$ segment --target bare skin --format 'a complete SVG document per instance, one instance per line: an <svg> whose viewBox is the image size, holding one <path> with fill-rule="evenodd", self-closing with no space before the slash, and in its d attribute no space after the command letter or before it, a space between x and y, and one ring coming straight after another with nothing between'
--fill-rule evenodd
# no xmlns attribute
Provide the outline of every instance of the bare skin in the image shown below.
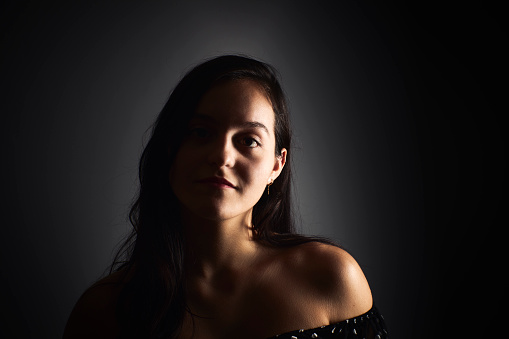
<svg viewBox="0 0 509 339"><path fill-rule="evenodd" d="M214 267L209 262L191 274L189 285L191 292L188 296L189 306L193 313L200 316L194 318L194 337L190 315L184 327L183 338L237 338L241 332L243 337L252 338L263 338L302 328L313 328L347 319L364 313L372 307L371 293L367 282L361 270L353 258L343 250L329 245L314 243L310 243L286 249L262 247L251 240L251 244L246 244L245 258L235 251L236 258L224 266Z"/></svg>
<svg viewBox="0 0 509 339"><path fill-rule="evenodd" d="M336 247L314 242L288 248L276 248L264 246L253 240L251 230L251 219L253 207L265 190L267 184L278 177L285 165L287 150L275 155L274 118L272 107L258 86L250 80L237 80L216 86L205 95L197 108L197 118L192 120L189 137L182 144L169 177L172 188L181 203L182 219L185 231L186 259L187 303L194 317L187 313L180 338L204 339L245 338L261 339L297 329L313 328L348 319L367 312L372 306L371 291L362 271L354 259L345 251ZM115 318L116 299L123 285L117 273L104 279L85 292L74 308L66 328L64 338L113 338L118 331ZM225 178L232 185L225 185L200 181L212 177Z"/></svg>
<svg viewBox="0 0 509 339"><path fill-rule="evenodd" d="M190 309L196 315L193 322L189 313L184 323L181 338L213 339L226 338L238 338L239 334L244 338L260 339L298 329L314 328L348 319L364 313L372 307L372 300L369 286L360 268L353 258L344 250L328 245L316 243L309 243L286 249L267 248L250 241L254 248L240 252L233 252L238 259L216 267L205 263L206 269L198 269L190 274L188 288L191 292L187 296ZM118 331L115 318L116 299L123 285L119 280L120 273L116 273L102 280L84 294L75 307L67 325L64 338L114 338Z"/></svg>

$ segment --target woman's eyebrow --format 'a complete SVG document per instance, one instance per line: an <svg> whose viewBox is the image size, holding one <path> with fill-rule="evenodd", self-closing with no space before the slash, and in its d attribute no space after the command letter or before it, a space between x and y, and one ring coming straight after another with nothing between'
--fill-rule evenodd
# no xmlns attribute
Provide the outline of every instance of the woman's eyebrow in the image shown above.
<svg viewBox="0 0 509 339"><path fill-rule="evenodd" d="M210 122L216 122L216 120L210 116L208 115L202 114L198 114L197 112L191 119L191 121L196 120L204 120Z"/></svg>
<svg viewBox="0 0 509 339"><path fill-rule="evenodd" d="M268 129L263 123L256 121L247 121L235 125L235 127L250 128L260 128L264 130L267 134L270 134ZM205 114L202 114L196 113L191 120L191 121L196 120L201 120L217 124L217 120L210 116Z"/></svg>
<svg viewBox="0 0 509 339"><path fill-rule="evenodd" d="M243 122L243 123L239 125L246 128L260 128L264 130L268 134L270 134L268 128L263 124L259 122L255 121L249 121L247 122Z"/></svg>

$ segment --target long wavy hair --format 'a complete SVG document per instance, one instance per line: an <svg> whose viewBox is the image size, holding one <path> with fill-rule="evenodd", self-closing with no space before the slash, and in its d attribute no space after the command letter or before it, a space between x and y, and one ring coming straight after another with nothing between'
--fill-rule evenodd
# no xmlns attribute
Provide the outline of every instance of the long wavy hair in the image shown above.
<svg viewBox="0 0 509 339"><path fill-rule="evenodd" d="M264 193L253 209L253 236L255 240L271 246L291 246L311 241L330 242L322 238L308 237L296 234L292 217L291 184L292 180L291 133L287 102L275 69L266 63L245 56L235 55L226 55L207 60L187 73L176 86L152 127L151 136L142 154L139 165L139 192L128 217L134 228L118 250L109 272L124 270L126 279L117 304L117 319L121 329L120 338L175 338L179 335L186 312L190 312L187 307L185 297L184 262L184 242L178 202L169 184L168 174L198 103L204 94L218 82L240 79L249 79L257 82L263 89L273 109L275 116L275 154L280 155L283 148L289 150L285 167L270 189L270 196Z"/></svg>

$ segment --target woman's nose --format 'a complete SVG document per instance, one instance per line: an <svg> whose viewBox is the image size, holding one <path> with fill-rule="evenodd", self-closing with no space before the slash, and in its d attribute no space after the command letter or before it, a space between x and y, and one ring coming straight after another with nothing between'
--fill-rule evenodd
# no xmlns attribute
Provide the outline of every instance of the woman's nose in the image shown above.
<svg viewBox="0 0 509 339"><path fill-rule="evenodd" d="M232 141L225 137L219 137L212 143L211 147L212 146L208 155L209 163L218 167L232 167L235 162L235 149Z"/></svg>

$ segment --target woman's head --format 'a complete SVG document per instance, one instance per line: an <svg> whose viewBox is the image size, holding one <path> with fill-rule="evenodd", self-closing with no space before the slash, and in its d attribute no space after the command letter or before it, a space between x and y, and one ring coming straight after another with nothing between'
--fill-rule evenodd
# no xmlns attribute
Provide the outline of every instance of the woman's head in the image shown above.
<svg viewBox="0 0 509 339"><path fill-rule="evenodd" d="M187 132L180 145L171 167L169 177L172 190L181 204L185 216L191 214L202 218L219 221L229 219L235 219L245 225L251 225L252 209L264 192L267 185L277 179L285 165L287 150L284 148L276 154L275 135L275 117L272 105L262 87L256 82L250 79L237 79L235 80L222 80L207 91L201 99L187 127Z"/></svg>
<svg viewBox="0 0 509 339"><path fill-rule="evenodd" d="M276 163L279 158L279 167L275 166L273 172L261 174L263 178L256 178L268 184L272 179L276 179L270 189L270 195L260 193L253 211L253 222L257 236L261 239L266 239L272 232L285 233L292 232L290 190L291 165L288 159L287 150L291 149L291 137L286 99L278 80L276 71L270 66L262 62L242 56L230 55L215 58L202 63L187 73L175 88L153 127L152 136L147 145L140 163L140 194L137 204L136 219L142 218L144 206L151 209L155 206L173 206L166 212L159 210L157 214L175 220L176 216L178 200L173 193L178 187L176 179L170 186L167 174L186 159L180 151L183 146L187 148L190 134L196 136L196 130L189 130L199 126L205 126L199 118L210 114L211 101L221 101L227 107L228 95L236 96L237 102L241 104L242 100L239 96L250 92L256 100L272 112L272 121L265 120L265 125L271 125L269 133L272 139L270 143L273 147L272 156ZM204 170L198 174L204 177L216 176L225 177L226 173L216 167L215 172ZM138 228L144 227L142 220L135 220ZM257 129L252 128L237 131L246 133ZM205 128L211 128L210 124Z"/></svg>

